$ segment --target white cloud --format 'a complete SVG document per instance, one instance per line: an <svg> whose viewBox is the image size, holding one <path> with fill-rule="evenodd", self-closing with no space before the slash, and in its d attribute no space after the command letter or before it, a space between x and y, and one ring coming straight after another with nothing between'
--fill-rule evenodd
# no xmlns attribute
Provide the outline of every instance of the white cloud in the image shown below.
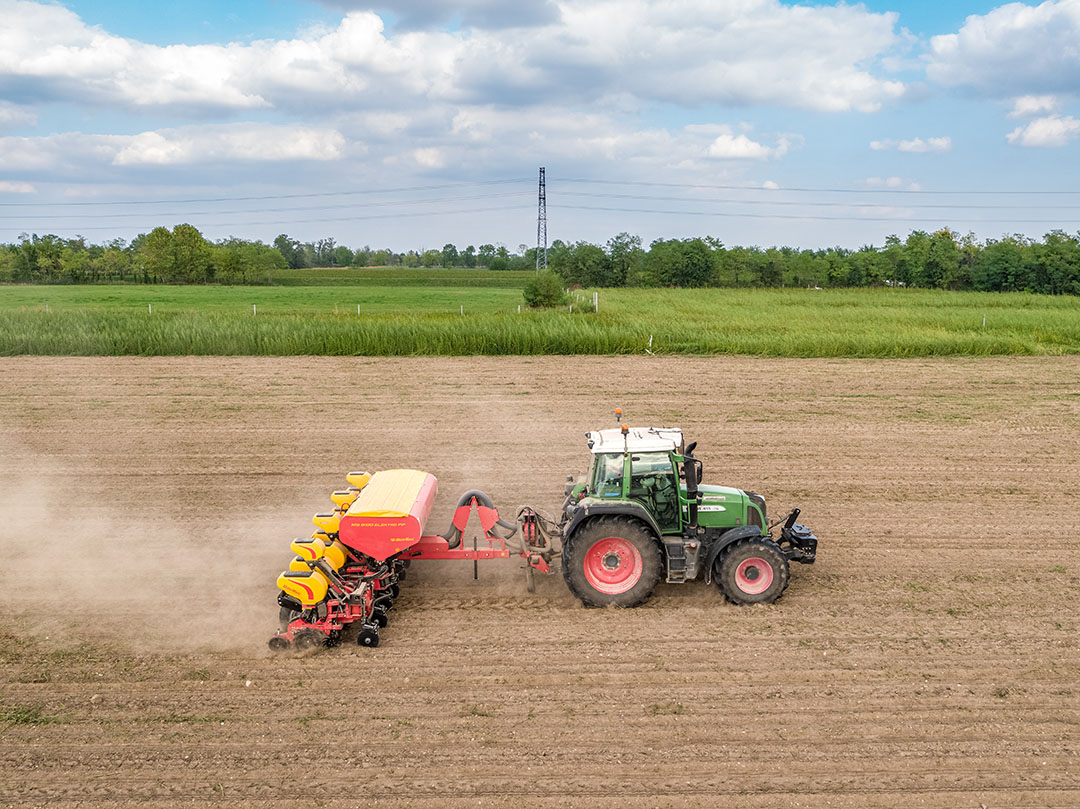
<svg viewBox="0 0 1080 809"><path fill-rule="evenodd" d="M791 140L786 136L778 137L776 145L771 147L757 141L752 140L744 134L733 135L729 132L725 132L718 135L709 146L707 153L709 157L723 159L740 159L763 160L782 157L788 152L791 146Z"/></svg>
<svg viewBox="0 0 1080 809"><path fill-rule="evenodd" d="M924 140L917 137L910 140L901 140L896 147L899 151L920 153L927 152L936 152L947 151L951 149L951 137L931 137Z"/></svg>
<svg viewBox="0 0 1080 809"><path fill-rule="evenodd" d="M434 147L427 147L414 150L413 154L413 158L418 165L425 168L443 168L446 164L446 160L442 150Z"/></svg>
<svg viewBox="0 0 1080 809"><path fill-rule="evenodd" d="M775 181L767 180L762 183L762 188L770 190L775 190L779 189L779 185Z"/></svg>
<svg viewBox="0 0 1080 809"><path fill-rule="evenodd" d="M453 4L440 0L396 0L392 2L373 3L362 0L317 0L329 8L348 10L374 10L391 12L396 20L396 26L402 28L424 28L455 23L468 28L502 28L539 25L556 21L559 16L558 5L550 0L536 0L532 2L521 2L517 0L457 0Z"/></svg>
<svg viewBox="0 0 1080 809"><path fill-rule="evenodd" d="M334 160L342 157L345 138L337 131L296 125L278 126L263 124L232 124L153 131L123 138L124 144L112 159L114 165L133 165L146 164L169 165L231 161L255 161L268 162L306 160Z"/></svg>
<svg viewBox="0 0 1080 809"><path fill-rule="evenodd" d="M64 100L91 106L109 104L132 110L169 107L201 114L212 109L322 111L329 105L340 111L400 111L437 101L456 104L501 103L518 107L546 100L571 105L611 99L669 102L694 107L707 104L774 105L832 111L872 111L904 94L904 84L875 75L872 65L898 43L895 13L873 14L862 5L790 6L775 0L747 0L722 4L704 0L561 0L544 24L494 31L482 27L387 34L381 19L371 11L351 11L335 28L307 33L293 39L210 45L160 47L116 36L84 22L64 6L19 0L0 0L0 81L13 92L44 100ZM509 4L474 0L471 9L509 10ZM411 0L416 13L437 8L430 0Z"/></svg>
<svg viewBox="0 0 1080 809"><path fill-rule="evenodd" d="M1005 4L984 15L970 15L957 33L932 37L927 74L930 79L948 87L967 87L990 97L1000 98L1021 95L1076 91L1080 78L1080 3L1075 0L1049 0L1036 6L1015 2Z"/></svg>
<svg viewBox="0 0 1080 809"><path fill-rule="evenodd" d="M0 131L8 131L19 127L36 125L39 117L28 107L9 103L4 101L0 101Z"/></svg>
<svg viewBox="0 0 1080 809"><path fill-rule="evenodd" d="M899 189L916 191L921 189L920 183L895 176L887 177L869 177L864 180L865 184L871 188Z"/></svg>
<svg viewBox="0 0 1080 809"><path fill-rule="evenodd" d="M1014 105L1012 110L1009 114L1009 118L1018 118L1031 117L1043 113L1051 113L1056 111L1061 103L1052 95L1026 95L1014 99Z"/></svg>
<svg viewBox="0 0 1080 809"><path fill-rule="evenodd" d="M869 145L872 150L881 151L894 149L904 152L916 153L941 152L950 150L952 145L950 136L932 137L924 139L918 137L907 140L898 140L888 139L877 141L871 141Z"/></svg>
<svg viewBox="0 0 1080 809"><path fill-rule="evenodd" d="M1009 142L1018 145L1028 147L1058 147L1067 145L1070 140L1080 137L1080 121L1070 116L1059 116L1055 115L1036 119L1025 125L1015 129L1005 137Z"/></svg>
<svg viewBox="0 0 1080 809"><path fill-rule="evenodd" d="M22 194L33 193L36 191L35 187L29 183L13 181L0 181L0 193L18 193Z"/></svg>
<svg viewBox="0 0 1080 809"><path fill-rule="evenodd" d="M183 166L229 162L329 161L342 157L347 143L338 131L299 126L275 126L262 123L195 126L144 132L134 135L98 135L78 133L66 133L37 137L0 137L0 169L11 171L32 171L45 172L79 166Z"/></svg>

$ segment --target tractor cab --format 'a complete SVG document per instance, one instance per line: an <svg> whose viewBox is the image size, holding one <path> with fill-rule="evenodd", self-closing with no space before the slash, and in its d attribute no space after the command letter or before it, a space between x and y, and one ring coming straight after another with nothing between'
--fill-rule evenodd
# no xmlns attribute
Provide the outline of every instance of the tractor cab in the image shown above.
<svg viewBox="0 0 1080 809"><path fill-rule="evenodd" d="M593 459L585 490L588 496L602 501L629 500L642 506L655 520L662 533L681 533L686 507L686 491L680 490L677 464L683 451L683 437L680 429L614 429L590 432L587 436Z"/></svg>

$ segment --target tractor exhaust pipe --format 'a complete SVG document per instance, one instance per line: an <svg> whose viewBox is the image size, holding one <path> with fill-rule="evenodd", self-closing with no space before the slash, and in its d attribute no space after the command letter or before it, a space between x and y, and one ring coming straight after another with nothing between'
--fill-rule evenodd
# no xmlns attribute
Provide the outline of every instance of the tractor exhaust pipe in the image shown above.
<svg viewBox="0 0 1080 809"><path fill-rule="evenodd" d="M699 502L698 485L701 475L701 461L694 458L691 453L696 445L696 441L687 448L687 453L684 457L684 473L688 503L688 514L689 520L688 529L692 532L696 532L698 525L698 508Z"/></svg>

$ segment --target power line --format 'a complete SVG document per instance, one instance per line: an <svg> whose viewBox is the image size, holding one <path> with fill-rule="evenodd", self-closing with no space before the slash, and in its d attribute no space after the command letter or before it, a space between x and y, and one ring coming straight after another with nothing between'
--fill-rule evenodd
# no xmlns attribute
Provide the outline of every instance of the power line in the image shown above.
<svg viewBox="0 0 1080 809"><path fill-rule="evenodd" d="M375 207L441 204L445 203L519 197L525 195L525 190L490 194L466 195L399 200L388 200L307 206L303 207L253 208L219 211L205 210L154 212L155 217L230 216L245 214L285 213L290 212L299 214L318 211L336 211ZM875 202L852 202L706 198L565 191L560 196L600 199L676 202L721 205L777 206L817 208L895 209L898 205ZM1025 210L1080 210L1080 205L1001 205L942 203L903 203L903 209L982 210L1013 210L1021 207ZM31 220L35 222L65 219L110 219L147 217L146 211L98 214L77 213L63 214L50 214L0 215L0 220ZM538 250L542 250L546 240L546 195L542 190L538 220Z"/></svg>
<svg viewBox="0 0 1080 809"><path fill-rule="evenodd" d="M269 225L311 224L405 218L456 215L493 212L532 210L531 205L509 206L501 206L462 210L448 210L425 212L407 212L330 218L322 217L314 219L285 219L270 221L239 222L223 223L226 227L251 227ZM66 227L67 230L90 231L110 230L115 231L119 225L86 227L85 228L75 225ZM16 232L26 230L21 227L0 227L0 231ZM210 225L202 224L202 228L222 225L215 222ZM138 226L127 225L137 229Z"/></svg>
<svg viewBox="0 0 1080 809"><path fill-rule="evenodd" d="M701 197L674 197L650 195L634 195L565 191L559 196L567 196L592 198L667 201L695 203L753 205L847 208L880 208L891 209L900 206L906 209L963 209L992 210L1013 210L1019 208L1026 210L1080 210L1080 205L1031 205L1023 202L1011 205L998 205L943 203L906 203L844 202L824 201L724 199Z"/></svg>
<svg viewBox="0 0 1080 809"><path fill-rule="evenodd" d="M205 215L226 216L241 214L295 212L299 213L326 210L340 210L378 206L437 204L449 202L470 201L499 198L520 197L529 192L523 191L501 193L406 200L393 200L373 202L357 202L344 205L321 205L298 208L257 208L241 210L217 211L183 211L153 212L155 217L184 217ZM24 215L0 215L0 220L15 220L32 219L36 221L58 219L110 219L124 217L147 217L146 211L103 214L85 214L81 213L37 215L32 213Z"/></svg>
<svg viewBox="0 0 1080 809"><path fill-rule="evenodd" d="M522 183L532 183L531 178L513 178L485 181L477 181L383 189L367 189L344 191L268 195L264 196L245 196L151 200L99 201L37 202L0 203L4 207L49 206L75 206L177 204L226 202L313 198L354 195L399 193L476 186Z"/></svg>
<svg viewBox="0 0 1080 809"><path fill-rule="evenodd" d="M817 216L813 215L772 214L704 211L696 210L668 210L640 208L558 205L559 209L633 213L730 218L774 219L797 220L863 222L921 223L942 224L940 219L927 219L900 217ZM969 219L965 218L958 221L974 224L989 223L1045 224L1049 219ZM1075 220L1051 220L1061 224L1080 224L1080 219Z"/></svg>
<svg viewBox="0 0 1080 809"><path fill-rule="evenodd" d="M587 184L706 189L750 191L773 193L780 191L814 193L881 194L932 194L936 195L953 194L992 195L1080 195L1080 190L990 190L982 189L960 190L935 190L886 188L864 189L817 187L778 186L777 188L758 186L709 184L691 184L608 180L580 178L556 178L557 182Z"/></svg>

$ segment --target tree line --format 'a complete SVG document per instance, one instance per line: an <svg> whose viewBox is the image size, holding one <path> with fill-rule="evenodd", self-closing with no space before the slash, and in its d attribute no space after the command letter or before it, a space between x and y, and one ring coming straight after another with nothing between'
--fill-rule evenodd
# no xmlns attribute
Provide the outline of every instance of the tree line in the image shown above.
<svg viewBox="0 0 1080 809"><path fill-rule="evenodd" d="M535 266L535 251L526 254L524 244L516 254L501 245L484 244L477 248L471 245L459 251L452 243L438 249L397 252L365 246L355 250L338 244L332 237L304 243L281 234L270 244L231 237L214 243L205 239L197 228L183 223L170 230L161 226L128 242L118 238L99 244L89 244L83 236L67 239L54 235L21 234L17 243L0 244L0 282L33 283L100 283L104 282L257 284L272 283L274 271L288 268L396 266L409 267L473 267L497 270L530 269Z"/></svg>
<svg viewBox="0 0 1080 809"><path fill-rule="evenodd" d="M284 269L287 265L280 252L264 243L231 238L214 243L207 241L195 227L184 224L169 230L161 226L146 234L141 234L129 243L117 238L101 244L88 244L83 237L66 239L53 235L23 234L17 243L0 245L0 281L23 283L82 283L123 282L194 284L203 283L244 284L270 283L274 270Z"/></svg>
<svg viewBox="0 0 1080 809"><path fill-rule="evenodd" d="M904 239L890 235L881 247L867 245L855 250L839 247L807 251L789 247L729 247L713 237L656 240L646 248L639 237L621 232L602 245L554 241L548 250L548 264L566 286L599 287L770 287L793 286L830 287L897 286L966 290L1019 291L1053 294L1080 294L1080 235L1054 229L1039 240L1016 234L979 242L972 233L962 236L944 227L932 233L915 229ZM0 244L0 282L47 283L89 283L102 282L272 284L274 271L290 268L321 267L455 267L512 270L532 269L536 264L536 250L521 244L516 252L494 244L396 252L388 249L348 248L330 238L304 243L281 234L270 244L233 238L211 243L193 226L184 224L170 230L161 226L127 243L118 239L91 245L85 239L22 234L16 243Z"/></svg>
<svg viewBox="0 0 1080 809"><path fill-rule="evenodd" d="M971 234L961 236L946 228L930 233L915 229L903 240L893 234L879 247L868 245L855 250L839 247L817 250L800 250L789 247L726 247L713 237L654 241L646 250L638 237L622 232L600 247L583 241L572 244L555 243L549 251L549 266L569 285L588 287L640 286L645 287L772 287L791 286L836 287L892 286L985 291L1023 291L1048 294L1080 294L1080 236L1054 230L1038 241L1018 234L980 242Z"/></svg>
<svg viewBox="0 0 1080 809"><path fill-rule="evenodd" d="M517 253L511 253L505 245L483 244L478 247L469 245L461 249L449 243L438 249L410 250L399 253L389 249L376 249L366 246L354 250L336 243L332 237L308 243L302 243L282 233L274 241L274 247L284 256L290 268L339 267L375 267L398 266L410 268L456 267L501 270L531 269L535 267L535 250L529 250L526 245L520 245Z"/></svg>

